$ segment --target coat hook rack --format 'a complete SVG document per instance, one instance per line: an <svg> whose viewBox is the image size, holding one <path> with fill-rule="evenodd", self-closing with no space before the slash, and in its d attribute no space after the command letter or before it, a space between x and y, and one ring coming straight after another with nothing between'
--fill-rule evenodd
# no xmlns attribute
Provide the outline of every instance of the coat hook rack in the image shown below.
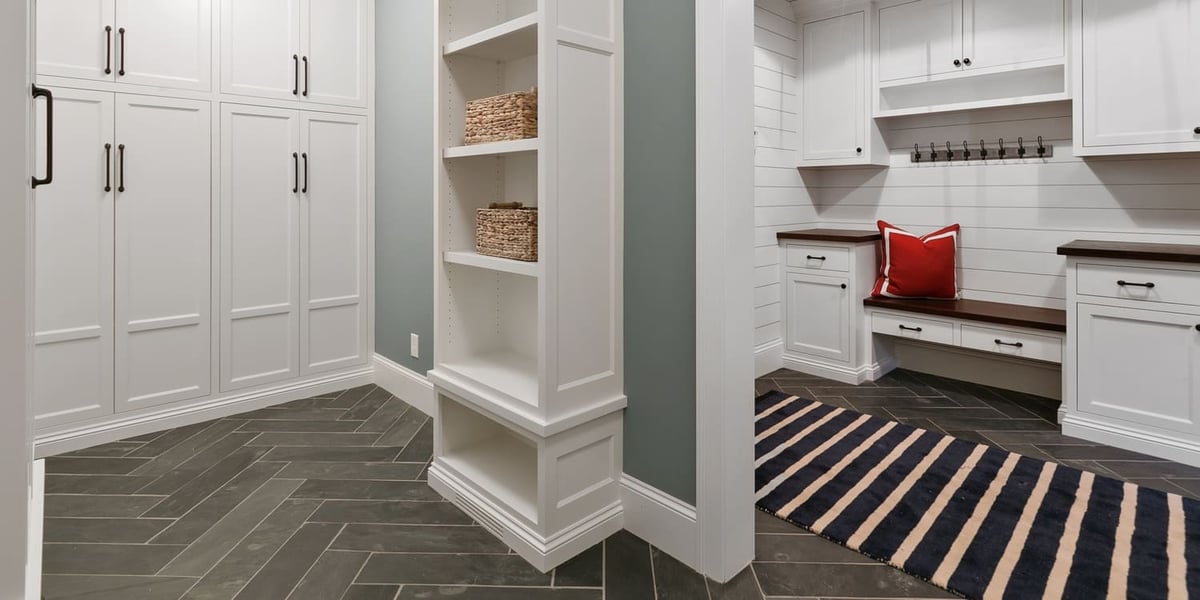
<svg viewBox="0 0 1200 600"><path fill-rule="evenodd" d="M929 153L922 152L920 143L914 143L910 156L911 163L920 163L989 161L1019 159L1041 159L1053 157L1053 145L1044 143L1044 137L1038 134L1036 146L1026 146L1023 135L1018 137L1015 150L1006 144L1004 138L999 138L995 145L989 145L985 139L979 139L977 150L973 150L971 142L963 139L961 151L955 151L953 142L946 140L944 151L939 151L937 142L929 142Z"/></svg>

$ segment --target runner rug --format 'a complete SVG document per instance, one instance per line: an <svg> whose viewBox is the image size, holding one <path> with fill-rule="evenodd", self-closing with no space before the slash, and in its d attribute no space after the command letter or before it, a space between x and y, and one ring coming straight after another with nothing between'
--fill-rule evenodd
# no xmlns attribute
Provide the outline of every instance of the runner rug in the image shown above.
<svg viewBox="0 0 1200 600"><path fill-rule="evenodd" d="M772 391L756 400L756 496L759 509L967 598L1068 598L1097 599L1200 597L1200 502L886 420Z"/></svg>

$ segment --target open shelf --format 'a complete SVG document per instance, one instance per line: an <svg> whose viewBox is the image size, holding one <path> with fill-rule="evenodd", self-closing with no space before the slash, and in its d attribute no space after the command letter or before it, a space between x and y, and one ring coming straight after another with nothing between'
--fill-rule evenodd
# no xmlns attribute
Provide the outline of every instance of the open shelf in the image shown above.
<svg viewBox="0 0 1200 600"><path fill-rule="evenodd" d="M538 263L521 261L482 255L472 251L449 251L444 253L444 260L449 263L468 266L529 277L538 277Z"/></svg>
<svg viewBox="0 0 1200 600"><path fill-rule="evenodd" d="M450 371L530 407L536 407L538 403L538 366L536 360L510 351L502 351L456 359L442 363L441 368Z"/></svg>
<svg viewBox="0 0 1200 600"><path fill-rule="evenodd" d="M538 522L537 500L538 486L537 478L538 466L537 447L533 442L510 430L505 426L442 395L440 400L442 417L451 428L446 429L445 452L438 460L470 482L476 488L491 496L531 522Z"/></svg>
<svg viewBox="0 0 1200 600"><path fill-rule="evenodd" d="M502 62L537 54L537 42L538 20L536 14L528 14L446 44L442 50L445 56L462 55L488 59Z"/></svg>
<svg viewBox="0 0 1200 600"><path fill-rule="evenodd" d="M484 156L497 156L509 154L538 151L540 147L540 141L536 138L528 139L486 143L473 145L449 147L445 148L443 156L448 159Z"/></svg>

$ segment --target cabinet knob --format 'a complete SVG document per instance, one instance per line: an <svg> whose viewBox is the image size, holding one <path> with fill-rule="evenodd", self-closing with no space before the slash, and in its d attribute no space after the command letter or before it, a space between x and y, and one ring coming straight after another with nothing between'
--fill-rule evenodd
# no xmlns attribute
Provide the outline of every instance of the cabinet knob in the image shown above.
<svg viewBox="0 0 1200 600"><path fill-rule="evenodd" d="M844 283L840 285L841 289L845 290L848 286ZM1198 329L1200 329L1200 326L1198 326Z"/></svg>
<svg viewBox="0 0 1200 600"><path fill-rule="evenodd" d="M857 153L860 154L864 151L863 150L861 147L857 147L856 150Z"/></svg>
<svg viewBox="0 0 1200 600"><path fill-rule="evenodd" d="M972 62L970 58L964 58L963 60L963 64L967 66L969 66L973 63Z"/></svg>
<svg viewBox="0 0 1200 600"><path fill-rule="evenodd" d="M959 67L962 66L962 61L958 60L960 59L956 59L952 62L955 67Z"/></svg>
<svg viewBox="0 0 1200 600"><path fill-rule="evenodd" d="M1200 135L1200 126L1196 127L1195 127L1193 131L1195 134Z"/></svg>
<svg viewBox="0 0 1200 600"><path fill-rule="evenodd" d="M1199 331L1200 331L1200 324L1196 325L1196 330Z"/></svg>

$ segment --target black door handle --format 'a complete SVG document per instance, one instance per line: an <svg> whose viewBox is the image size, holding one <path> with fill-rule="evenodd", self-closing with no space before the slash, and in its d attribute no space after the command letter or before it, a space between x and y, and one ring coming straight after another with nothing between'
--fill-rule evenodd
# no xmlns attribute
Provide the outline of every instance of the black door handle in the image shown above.
<svg viewBox="0 0 1200 600"><path fill-rule="evenodd" d="M105 183L104 190L106 193L111 191L111 150L112 146L110 143L106 143L104 147L105 151Z"/></svg>
<svg viewBox="0 0 1200 600"><path fill-rule="evenodd" d="M1156 287L1153 282L1142 283L1138 283L1128 282L1124 280L1118 280L1117 282L1118 286L1124 287L1128 286L1135 287L1143 287L1148 289L1152 289Z"/></svg>
<svg viewBox="0 0 1200 600"><path fill-rule="evenodd" d="M909 327L902 324L898 326L901 330L917 332L919 333L923 331L923 328L919 327Z"/></svg>
<svg viewBox="0 0 1200 600"><path fill-rule="evenodd" d="M31 179L31 184L34 189L42 185L47 185L53 183L54 141L54 100L53 93L48 89L33 85L31 94L35 99L43 96L46 100L46 173L44 178L38 178L35 174Z"/></svg>
<svg viewBox="0 0 1200 600"><path fill-rule="evenodd" d="M963 64L966 66L970 66L972 63L971 59L969 58L964 58L963 60Z"/></svg>
<svg viewBox="0 0 1200 600"><path fill-rule="evenodd" d="M1024 343L1020 342L1015 342L1013 343L1005 342L1000 339L995 339L994 341L997 345L1014 347L1017 348L1023 348Z"/></svg>
<svg viewBox="0 0 1200 600"><path fill-rule="evenodd" d="M120 54L118 76L126 76L125 63L126 59L125 38L126 31L123 27L118 30L119 38Z"/></svg>
<svg viewBox="0 0 1200 600"><path fill-rule="evenodd" d="M953 63L955 67L959 67L962 66L962 62L958 59L954 59Z"/></svg>
<svg viewBox="0 0 1200 600"><path fill-rule="evenodd" d="M805 257L808 260L813 260L824 261L828 258L827 257L821 256L815 256L809 255Z"/></svg>
<svg viewBox="0 0 1200 600"><path fill-rule="evenodd" d="M306 97L309 95L309 64L308 57L304 56L302 59L304 64L304 85L303 96Z"/></svg>
<svg viewBox="0 0 1200 600"><path fill-rule="evenodd" d="M105 26L106 38L106 60L104 72L107 75L112 73L111 65L112 53L112 26Z"/></svg>
<svg viewBox="0 0 1200 600"><path fill-rule="evenodd" d="M299 95L300 62L298 55L293 54L294 68L294 82L293 95Z"/></svg>
<svg viewBox="0 0 1200 600"><path fill-rule="evenodd" d="M124 193L126 191L124 170L125 164L125 145L121 143L118 147L118 160L119 164L118 175L118 192Z"/></svg>
<svg viewBox="0 0 1200 600"><path fill-rule="evenodd" d="M294 163L294 185L292 191L293 195L299 191L300 166L299 163L299 154L293 151L292 155Z"/></svg>
<svg viewBox="0 0 1200 600"><path fill-rule="evenodd" d="M302 193L307 194L308 192L309 178L309 172L308 153L302 153L302 155L304 166L304 176L303 187L301 191Z"/></svg>

